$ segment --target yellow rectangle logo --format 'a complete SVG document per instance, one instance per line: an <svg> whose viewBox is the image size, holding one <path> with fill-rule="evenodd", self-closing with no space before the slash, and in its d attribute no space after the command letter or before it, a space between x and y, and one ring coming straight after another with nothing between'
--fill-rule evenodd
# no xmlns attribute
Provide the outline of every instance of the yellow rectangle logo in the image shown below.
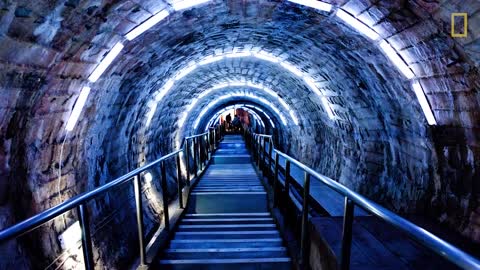
<svg viewBox="0 0 480 270"><path fill-rule="evenodd" d="M452 13L451 16L451 36L455 38L466 38L468 34L468 14L466 13ZM457 32L455 30L455 19L457 18L463 18L463 31Z"/></svg>

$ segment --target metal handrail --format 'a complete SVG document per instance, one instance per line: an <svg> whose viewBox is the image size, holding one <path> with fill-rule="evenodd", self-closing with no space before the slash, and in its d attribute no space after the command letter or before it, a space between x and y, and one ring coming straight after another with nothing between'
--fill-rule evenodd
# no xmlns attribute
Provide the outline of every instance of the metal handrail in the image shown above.
<svg viewBox="0 0 480 270"><path fill-rule="evenodd" d="M6 241L20 236L28 232L37 228L52 219L63 214L68 211L88 201L93 199L97 196L104 193L133 179L133 177L153 167L163 161L173 157L184 150L178 150L158 159L151 163L142 167L136 169L106 184L91 191L81 194L62 203L27 219L8 228L0 231L0 242Z"/></svg>
<svg viewBox="0 0 480 270"><path fill-rule="evenodd" d="M210 133L208 132L204 132L204 133L193 135L185 138L186 140L195 138L207 135L208 134Z"/></svg>
<svg viewBox="0 0 480 270"><path fill-rule="evenodd" d="M180 153L185 153L187 178L186 176L186 185L190 186L189 158L190 150L187 143L193 139L194 147L195 176L197 176L197 170L199 166L202 171L202 163L207 162L210 156L208 154L215 149L216 140L211 140L212 135L216 134L216 129L203 133L185 138L180 149L166 155L146 165L136 169L112 181L93 190L79 195L29 218L10 227L0 231L0 243L6 241L19 237L35 229L49 221L77 207L80 226L82 233L82 246L85 268L90 269L94 268L91 236L86 203L94 198L111 190L125 183L133 181L134 187L137 221L137 225L140 250L140 265L146 265L146 255L144 242L143 221L140 174L158 165L161 167L161 185L164 199L166 196L166 174L165 161L176 156L177 175L179 202L180 208L184 208L183 203L183 191L181 187L182 176L180 166ZM166 200L163 200L165 229L169 230L169 220L168 205ZM206 153L204 161L201 160L200 153ZM218 138L221 138L222 134L220 129ZM185 142L187 147L183 148ZM204 143L199 143L202 139Z"/></svg>
<svg viewBox="0 0 480 270"><path fill-rule="evenodd" d="M253 134L259 137L270 138L274 137L273 136L273 135L259 134Z"/></svg>
<svg viewBox="0 0 480 270"><path fill-rule="evenodd" d="M277 182L278 176L279 156L286 158L287 166L290 162L305 172L305 181L304 188L309 191L310 176L314 177L330 188L344 196L345 196L345 209L344 224L342 244L341 269L348 269L349 265L353 220L353 210L355 205L359 206L375 216L379 218L405 233L410 237L414 239L424 246L451 262L460 267L466 269L480 269L480 260L470 255L429 232L376 203L353 191L341 184L321 174L290 156L276 149L272 149L275 153L275 177ZM305 211L310 194L307 192L304 195L304 206L302 212L307 213ZM265 136L261 134L253 134L254 137L262 137L271 139L271 136ZM302 237L306 228L306 224L302 225ZM286 177L289 177L289 169ZM261 147L259 140L257 144ZM265 156L265 146L263 149ZM273 157L270 155L269 160Z"/></svg>

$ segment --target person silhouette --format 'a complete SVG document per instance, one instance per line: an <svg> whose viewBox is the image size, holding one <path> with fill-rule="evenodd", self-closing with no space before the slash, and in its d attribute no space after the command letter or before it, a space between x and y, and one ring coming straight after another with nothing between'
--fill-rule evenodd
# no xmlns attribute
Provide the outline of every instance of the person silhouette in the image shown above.
<svg viewBox="0 0 480 270"><path fill-rule="evenodd" d="M226 116L226 119L227 125L226 127L227 131L230 127L230 126L232 119L230 113Z"/></svg>

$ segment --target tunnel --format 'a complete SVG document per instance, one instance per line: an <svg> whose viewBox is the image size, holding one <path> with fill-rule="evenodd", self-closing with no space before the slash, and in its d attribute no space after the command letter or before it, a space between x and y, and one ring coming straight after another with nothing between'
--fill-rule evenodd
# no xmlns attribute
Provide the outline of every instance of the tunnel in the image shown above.
<svg viewBox="0 0 480 270"><path fill-rule="evenodd" d="M184 197L176 192L191 179L179 181L177 174L199 178L206 176L192 174L193 158L205 159L207 175L210 157L214 166L216 143L225 144L230 136L245 142L255 164L266 157L270 162L254 168L261 180L274 181L275 151L283 153L324 177L330 185L343 187L447 241L475 258L480 258L480 4L477 0L86 0L29 1L3 0L0 6L0 235L29 218L43 216L43 222L22 231L19 226L15 237L0 238L0 269L85 269L85 227L89 227L91 262L95 269L129 269L138 263L139 253L135 193L133 185L126 183L92 198L79 209L73 207L46 218L48 211L108 185L114 180L180 149L177 162L173 158L136 176L141 189L140 203L145 242L148 250L165 226L165 214ZM312 209L304 222L310 227L308 236L287 249L296 254L305 239L325 244L328 240L313 220L326 220L328 199L309 199ZM307 263L300 257L300 269L335 269L324 265L325 254L334 254L335 247L319 248L311 244ZM232 119L238 112L247 122L238 135L229 135L224 115L231 112ZM197 141L187 139L206 132L208 138L198 137L206 154L190 151ZM285 207L283 218L303 216L304 212ZM275 219L283 235L288 235L289 226L280 226L282 218ZM301 197L303 178L292 188ZM342 197L340 219L347 216ZM420 269L425 264L416 264L407 269ZM285 166L280 165L280 174L286 175ZM81 219L81 211L88 213L88 219Z"/></svg>

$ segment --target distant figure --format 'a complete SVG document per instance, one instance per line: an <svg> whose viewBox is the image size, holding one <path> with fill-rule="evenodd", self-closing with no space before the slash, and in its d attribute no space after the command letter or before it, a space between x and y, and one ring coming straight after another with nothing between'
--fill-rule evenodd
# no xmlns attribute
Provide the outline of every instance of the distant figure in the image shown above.
<svg viewBox="0 0 480 270"><path fill-rule="evenodd" d="M235 131L240 130L241 127L241 123L240 118L236 115L235 115L233 120L232 123L233 126Z"/></svg>
<svg viewBox="0 0 480 270"><path fill-rule="evenodd" d="M232 119L230 113L226 116L226 119L227 125L226 127L227 131L230 127L230 126Z"/></svg>

